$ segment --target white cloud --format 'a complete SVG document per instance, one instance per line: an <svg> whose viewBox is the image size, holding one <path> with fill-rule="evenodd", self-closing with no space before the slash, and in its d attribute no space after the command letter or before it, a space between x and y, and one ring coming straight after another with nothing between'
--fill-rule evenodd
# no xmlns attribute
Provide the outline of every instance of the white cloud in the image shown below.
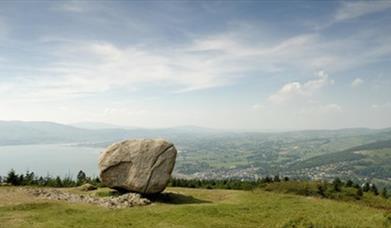
<svg viewBox="0 0 391 228"><path fill-rule="evenodd" d="M278 104L284 103L295 99L305 97L309 97L318 90L328 85L334 84L334 80L330 79L327 73L323 71L319 71L317 74L318 78L302 83L298 82L294 82L288 83L284 85L275 93L269 96L268 100L273 103Z"/></svg>
<svg viewBox="0 0 391 228"><path fill-rule="evenodd" d="M259 110L264 108L264 106L260 104L255 104L250 107L254 110Z"/></svg>
<svg viewBox="0 0 391 228"><path fill-rule="evenodd" d="M78 1L72 0L71 1L61 2L61 1L57 3L56 4L53 8L53 9L63 11L71 12L76 13L80 13L85 11L87 7L87 6L86 2L82 1Z"/></svg>
<svg viewBox="0 0 391 228"><path fill-rule="evenodd" d="M319 107L319 110L322 112L334 112L339 113L337 112L342 112L343 110L341 106L337 104L326 104L328 105L323 105Z"/></svg>
<svg viewBox="0 0 391 228"><path fill-rule="evenodd" d="M348 2L343 2L341 6L337 11L335 15L335 19L336 21L340 21L352 19L356 18L370 14L379 12L384 11L390 8L391 8L391 1L346 1Z"/></svg>
<svg viewBox="0 0 391 228"><path fill-rule="evenodd" d="M362 114L366 109L361 104L366 99L349 99L338 96L340 88L333 88L333 92L325 91L333 82L325 72L318 69L325 69L333 76L349 77L352 69L378 70L387 71L385 67L377 68L371 64L381 60L383 65L391 56L390 33L384 25L372 26L365 20L339 24L337 30L342 31L346 25L350 30L343 34L333 30L314 30L310 33L299 33L303 29L273 33L276 28L285 25L260 21L249 23L244 19L238 23L226 20L212 31L228 28L225 32L213 33L208 29L188 29L198 16L180 17L173 13L167 17L175 18L175 23L167 23L167 18L143 16L125 9L117 10L118 4L74 1L53 2L50 15L56 13L61 24L67 25L70 15L75 23L71 32L53 34L56 30L50 23L44 27L35 28L33 24L20 25L11 15L6 21L12 30L13 23L22 29L27 26L36 33L28 39L16 37L3 45L17 53L4 52L4 65L0 56L1 73L0 94L1 118L39 119L76 121L89 120L151 126L156 125L173 125L181 123L208 124L215 126L241 125L279 127L328 126L330 117L342 117L341 111L345 117L335 119L335 126L340 126ZM342 2L338 13L330 12L328 28L338 23L383 11L379 5L389 8L384 2L351 2ZM195 94L163 94L172 92L181 93L230 85L236 83L240 85L231 87L225 93L238 95L229 104L213 97L213 91L201 95L207 98L202 102L194 102ZM240 102L239 98L247 99L256 92L263 102L266 97L262 90L256 91L256 87L268 89L277 81L281 82L265 102L244 105L246 101ZM381 83L382 89L376 90L372 97L386 97L387 84ZM375 104L370 111L377 113L383 112L390 104ZM345 115L354 105L361 106L351 115ZM0 17L0 39L6 28ZM247 83L256 81L265 85L250 86L246 92ZM354 95L362 98L372 91L363 91ZM161 100L147 101L145 96L156 96ZM337 104L339 99L348 104L343 108ZM306 78L312 72L319 72L314 78ZM228 113L233 118L220 118ZM36 59L27 58L26 55L40 57ZM353 87L363 82L351 82ZM165 11L159 9L159 13L163 15ZM381 120L371 116L370 120ZM380 21L381 17L372 19ZM243 76L249 78L242 81Z"/></svg>
<svg viewBox="0 0 391 228"><path fill-rule="evenodd" d="M385 102L387 103L379 104L373 104L371 107L371 108L376 109L382 109L391 108L391 102Z"/></svg>
<svg viewBox="0 0 391 228"><path fill-rule="evenodd" d="M294 97L305 95L305 91L303 91L302 84L298 82L293 82L286 84L279 90L274 94L269 97L269 101L273 102L274 103L282 103L291 99Z"/></svg>
<svg viewBox="0 0 391 228"><path fill-rule="evenodd" d="M387 41L376 42L380 45L368 48L366 52L362 52L362 42L373 37L369 36L360 37L354 33L354 37L327 41L318 34L302 34L277 41L271 40L247 40L233 30L219 35L208 35L177 45L153 47L146 45L117 45L113 43L100 41L80 41L62 38L49 43L55 38L46 36L39 42L59 45L51 55L49 62L29 72L28 79L15 81L15 86L19 91L18 96L33 97L44 99L55 99L61 97L88 95L118 89L125 89L129 91L135 91L141 88L152 88L157 87L165 89L169 92L186 92L223 86L235 83L250 72L257 74L261 77L268 77L272 74L279 73L299 74L325 69L332 73L338 71L349 69L357 65L363 65L378 58L389 55L391 51ZM271 100L284 100L288 97L283 94L295 94L295 96L306 96L319 87L323 87L325 83L332 83L324 73L320 72L317 79L302 83L298 82L289 83L282 87L280 93L272 96ZM355 55L354 59L345 55Z"/></svg>
<svg viewBox="0 0 391 228"><path fill-rule="evenodd" d="M358 78L357 78L353 80L351 84L352 87L357 87L361 86L364 82L362 79Z"/></svg>

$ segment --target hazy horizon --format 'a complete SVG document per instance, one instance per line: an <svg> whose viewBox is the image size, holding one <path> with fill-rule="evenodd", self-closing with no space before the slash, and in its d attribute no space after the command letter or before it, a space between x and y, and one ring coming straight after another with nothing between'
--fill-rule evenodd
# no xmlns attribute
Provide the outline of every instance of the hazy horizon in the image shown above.
<svg viewBox="0 0 391 228"><path fill-rule="evenodd" d="M268 129L254 128L214 128L206 126L192 125L177 125L162 127L145 127L135 126L119 125L110 123L102 122L94 122L88 121L67 123L42 120L31 121L29 120L0 120L0 122L11 122L34 123L48 123L59 124L74 127L88 129L127 129L131 130L144 129L156 130L161 129L175 129L182 128L187 129L196 128L213 130L217 131L238 132L266 132L264 133L272 132L281 133L285 132L306 131L318 131L338 130L359 129L363 129L378 130L387 129L391 128L391 126L386 126L377 128L363 127L341 128L299 128L295 129L283 128Z"/></svg>
<svg viewBox="0 0 391 228"><path fill-rule="evenodd" d="M274 131L318 129L369 128L379 129L391 127L391 47L391 1L311 1L287 2L163 1L146 2L104 1L50 1L44 2L0 2L0 120L49 121L67 124L81 122L99 122L122 126L149 128L163 128L179 126L198 126L216 129Z"/></svg>

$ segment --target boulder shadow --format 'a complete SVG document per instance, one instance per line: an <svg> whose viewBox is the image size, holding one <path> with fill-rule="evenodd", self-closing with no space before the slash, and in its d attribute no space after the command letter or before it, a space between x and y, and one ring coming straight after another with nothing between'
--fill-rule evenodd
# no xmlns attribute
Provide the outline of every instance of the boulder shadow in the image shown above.
<svg viewBox="0 0 391 228"><path fill-rule="evenodd" d="M196 204L207 203L211 203L211 201L203 200L195 198L192 196L185 195L178 193L169 192L166 192L162 193L155 194L149 195L147 195L143 196L154 202L170 204Z"/></svg>

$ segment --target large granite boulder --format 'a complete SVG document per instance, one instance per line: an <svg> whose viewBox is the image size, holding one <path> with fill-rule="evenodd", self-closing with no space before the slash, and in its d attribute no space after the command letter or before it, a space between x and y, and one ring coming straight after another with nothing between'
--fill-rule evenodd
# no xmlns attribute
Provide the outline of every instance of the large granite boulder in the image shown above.
<svg viewBox="0 0 391 228"><path fill-rule="evenodd" d="M173 144L161 139L155 140L145 140L128 140L111 145L100 155L99 162L100 176L102 183L111 188L123 189L135 192L146 194L158 193L163 191L167 185L175 164L175 161L177 152Z"/></svg>

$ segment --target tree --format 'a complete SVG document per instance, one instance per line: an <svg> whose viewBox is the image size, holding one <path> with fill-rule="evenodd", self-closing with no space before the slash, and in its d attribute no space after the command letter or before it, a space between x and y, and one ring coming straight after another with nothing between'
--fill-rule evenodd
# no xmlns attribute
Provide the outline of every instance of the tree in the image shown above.
<svg viewBox="0 0 391 228"><path fill-rule="evenodd" d="M289 177L284 177L284 181L286 182L289 181Z"/></svg>
<svg viewBox="0 0 391 228"><path fill-rule="evenodd" d="M370 189L370 184L367 182L363 185L362 190L364 192L368 192Z"/></svg>
<svg viewBox="0 0 391 228"><path fill-rule="evenodd" d="M352 180L349 179L346 183L346 187L353 187L354 184Z"/></svg>
<svg viewBox="0 0 391 228"><path fill-rule="evenodd" d="M58 175L55 180L55 184L54 182L55 187L63 187L63 184L61 179Z"/></svg>
<svg viewBox="0 0 391 228"><path fill-rule="evenodd" d="M272 178L268 176L266 176L263 181L265 182L263 183L269 183L273 182Z"/></svg>
<svg viewBox="0 0 391 228"><path fill-rule="evenodd" d="M77 183L78 185L83 184L86 180L86 174L81 170L80 170L77 176Z"/></svg>
<svg viewBox="0 0 391 228"><path fill-rule="evenodd" d="M274 180L274 182L280 182L280 178L279 175L275 175Z"/></svg>
<svg viewBox="0 0 391 228"><path fill-rule="evenodd" d="M99 178L100 177L96 177L92 179L90 183L96 186L101 186L101 182ZM203 186L202 185L201 181L199 186Z"/></svg>
<svg viewBox="0 0 391 228"><path fill-rule="evenodd" d="M76 182L69 176L65 176L67 177L64 177L62 181L62 185L65 187L72 187L76 186Z"/></svg>
<svg viewBox="0 0 391 228"><path fill-rule="evenodd" d="M31 185L36 184L36 181L34 172L31 172L27 171L25 176L24 183L22 184L27 185Z"/></svg>
<svg viewBox="0 0 391 228"><path fill-rule="evenodd" d="M362 198L363 196L363 192L362 188L358 188L356 193L356 197L354 197L358 200Z"/></svg>
<svg viewBox="0 0 391 228"><path fill-rule="evenodd" d="M324 189L328 187L326 186L318 185L317 190L318 188L317 192L320 196L325 197L326 195L325 194L325 190L327 189Z"/></svg>
<svg viewBox="0 0 391 228"><path fill-rule="evenodd" d="M16 174L14 169L11 169L6 178L5 182L13 185L19 185L19 178L17 174Z"/></svg>
<svg viewBox="0 0 391 228"><path fill-rule="evenodd" d="M384 187L381 195L382 195L383 198L387 199L388 197L388 193L386 188Z"/></svg>
<svg viewBox="0 0 391 228"><path fill-rule="evenodd" d="M370 189L375 195L379 195L378 189L377 188L375 184L372 184Z"/></svg>
<svg viewBox="0 0 391 228"><path fill-rule="evenodd" d="M339 178L335 178L333 182L333 186L335 191L338 192L342 191L341 190L342 182Z"/></svg>
<svg viewBox="0 0 391 228"><path fill-rule="evenodd" d="M37 181L37 183L40 187L41 186L45 185L45 181L43 177L41 176L40 176Z"/></svg>
<svg viewBox="0 0 391 228"><path fill-rule="evenodd" d="M25 179L23 174L21 174L18 178L18 185L23 185L25 181L24 179Z"/></svg>

